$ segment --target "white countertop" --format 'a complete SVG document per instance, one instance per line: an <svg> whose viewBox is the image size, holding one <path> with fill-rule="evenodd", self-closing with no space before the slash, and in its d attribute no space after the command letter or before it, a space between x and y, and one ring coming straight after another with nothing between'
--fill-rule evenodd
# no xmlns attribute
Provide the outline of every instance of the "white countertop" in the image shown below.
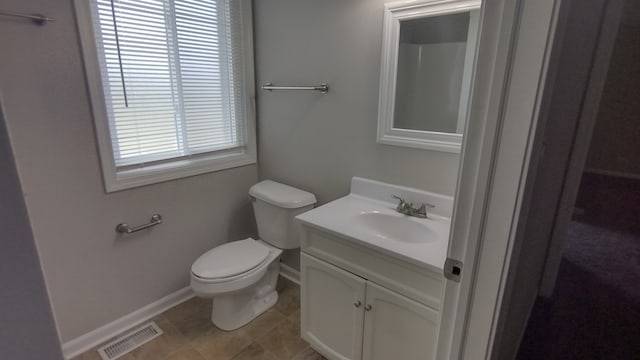
<svg viewBox="0 0 640 360"><path fill-rule="evenodd" d="M446 257L450 227L450 218L430 213L428 219L422 219L401 214L395 211L396 203L387 202L352 193L346 196L304 213L295 217L303 224L326 231L397 258L434 271L441 272L443 268ZM359 214L378 213L386 216L397 217L399 221L409 221L425 226L425 241L417 242L409 242L391 238L387 233L373 230L356 220Z"/></svg>

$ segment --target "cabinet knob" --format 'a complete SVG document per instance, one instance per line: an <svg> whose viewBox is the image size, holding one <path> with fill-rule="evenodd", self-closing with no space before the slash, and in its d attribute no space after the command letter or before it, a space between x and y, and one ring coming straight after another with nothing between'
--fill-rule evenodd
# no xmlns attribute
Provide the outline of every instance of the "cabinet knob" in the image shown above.
<svg viewBox="0 0 640 360"><path fill-rule="evenodd" d="M362 305L362 302L360 301L356 301L355 303L354 301L354 305L357 309L358 308Z"/></svg>
<svg viewBox="0 0 640 360"><path fill-rule="evenodd" d="M366 304L368 305L365 305L364 309L367 311L369 311L373 308L372 307L370 304Z"/></svg>

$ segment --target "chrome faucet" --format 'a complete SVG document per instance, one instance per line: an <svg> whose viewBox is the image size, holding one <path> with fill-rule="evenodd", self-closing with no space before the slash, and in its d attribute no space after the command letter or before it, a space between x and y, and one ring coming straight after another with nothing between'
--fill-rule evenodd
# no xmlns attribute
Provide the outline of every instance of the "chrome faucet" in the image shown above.
<svg viewBox="0 0 640 360"><path fill-rule="evenodd" d="M396 195L391 195L400 202L396 208L396 212L410 216L422 218L427 218L428 216L427 212L427 208L433 208L436 206L428 203L423 203L419 208L415 208L412 203L408 203L402 198Z"/></svg>

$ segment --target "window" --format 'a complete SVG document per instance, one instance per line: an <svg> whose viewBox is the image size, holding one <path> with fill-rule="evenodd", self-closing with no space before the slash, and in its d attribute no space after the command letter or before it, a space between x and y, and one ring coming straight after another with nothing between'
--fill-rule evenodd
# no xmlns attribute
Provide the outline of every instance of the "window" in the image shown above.
<svg viewBox="0 0 640 360"><path fill-rule="evenodd" d="M253 117L253 68L250 0L76 0L78 17L107 192L213 171L255 163L255 121Z"/></svg>

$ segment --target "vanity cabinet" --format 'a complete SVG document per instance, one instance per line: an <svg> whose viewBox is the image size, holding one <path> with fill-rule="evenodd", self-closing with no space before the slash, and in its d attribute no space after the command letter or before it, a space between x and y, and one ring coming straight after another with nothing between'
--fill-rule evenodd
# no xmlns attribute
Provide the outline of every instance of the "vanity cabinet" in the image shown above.
<svg viewBox="0 0 640 360"><path fill-rule="evenodd" d="M331 360L377 360L398 359L409 360L416 359L424 360L433 358L437 328L438 310L418 302L357 275L303 252L301 256L301 321L302 337L306 340L318 351Z"/></svg>
<svg viewBox="0 0 640 360"><path fill-rule="evenodd" d="M450 228L450 215L453 204L452 198L419 190L353 177L350 194L297 216L300 233L301 263L301 335L316 350L330 360L427 360L435 358L443 289L445 282L443 274ZM409 198L415 203L433 203L439 212L425 219L414 218L398 214L394 203L387 202L393 194Z"/></svg>
<svg viewBox="0 0 640 360"><path fill-rule="evenodd" d="M335 360L361 359L362 349L366 280L308 255L302 253L301 258L301 325L303 337L325 356Z"/></svg>

